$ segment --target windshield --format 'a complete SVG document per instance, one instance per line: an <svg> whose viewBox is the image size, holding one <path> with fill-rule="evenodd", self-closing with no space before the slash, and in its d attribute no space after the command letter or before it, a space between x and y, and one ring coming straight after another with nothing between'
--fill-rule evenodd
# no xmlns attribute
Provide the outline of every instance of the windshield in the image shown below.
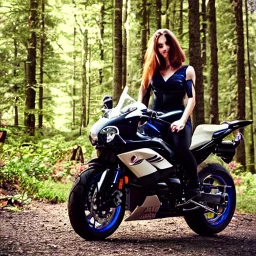
<svg viewBox="0 0 256 256"><path fill-rule="evenodd" d="M123 91L119 99L119 101L117 105L112 109L111 109L104 114L103 116L110 119L121 115L125 113L134 111L135 110L139 110L146 109L146 106L143 104L137 101L128 95L128 87L126 86Z"/></svg>

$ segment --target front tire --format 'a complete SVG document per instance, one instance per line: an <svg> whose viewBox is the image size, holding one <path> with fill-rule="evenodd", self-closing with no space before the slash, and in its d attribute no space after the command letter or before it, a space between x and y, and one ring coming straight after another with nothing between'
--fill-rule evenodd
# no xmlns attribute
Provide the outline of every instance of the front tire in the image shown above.
<svg viewBox="0 0 256 256"><path fill-rule="evenodd" d="M80 175L75 181L70 193L68 204L68 208L69 218L72 226L76 233L85 239L90 240L102 240L114 233L121 223L125 212L125 190L122 191L122 201L120 205L114 207L103 201L100 201L100 198L97 193L98 193L97 185L99 181L104 170L100 170L96 167L92 167L80 174ZM103 203L105 205L102 207Z"/></svg>
<svg viewBox="0 0 256 256"><path fill-rule="evenodd" d="M198 210L193 211L184 216L185 220L190 228L196 233L200 235L210 236L220 232L224 230L228 225L233 217L236 206L236 193L235 186L233 180L231 176L225 168L219 164L209 164L198 173L201 183L209 183L214 185L218 185L227 186L226 192L228 195L228 200L225 206L220 205L218 206L213 206L216 208L214 210L219 214L217 215L201 208ZM218 193L223 193L223 191L218 191Z"/></svg>

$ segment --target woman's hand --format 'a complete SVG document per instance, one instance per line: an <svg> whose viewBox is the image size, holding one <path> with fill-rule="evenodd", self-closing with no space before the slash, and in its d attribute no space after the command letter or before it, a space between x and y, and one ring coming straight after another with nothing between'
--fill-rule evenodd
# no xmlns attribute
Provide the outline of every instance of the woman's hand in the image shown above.
<svg viewBox="0 0 256 256"><path fill-rule="evenodd" d="M176 121L171 124L171 131L174 132L179 132L181 130L185 127L186 122L185 122L181 119L180 119Z"/></svg>

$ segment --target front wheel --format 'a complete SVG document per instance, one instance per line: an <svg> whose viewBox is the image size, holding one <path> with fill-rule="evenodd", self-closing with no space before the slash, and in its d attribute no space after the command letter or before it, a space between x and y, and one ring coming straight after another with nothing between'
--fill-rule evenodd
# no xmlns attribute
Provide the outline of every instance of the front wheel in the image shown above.
<svg viewBox="0 0 256 256"><path fill-rule="evenodd" d="M228 199L226 203L221 205L206 205L214 209L217 214L208 211L201 208L201 209L191 212L185 215L185 220L190 228L195 232L200 235L212 235L220 232L224 230L230 222L234 214L235 209L236 205L236 193L235 186L233 180L231 176L225 168L219 164L209 164L198 173L201 183L211 184L216 187L216 189L212 189L210 193L225 193L228 195Z"/></svg>
<svg viewBox="0 0 256 256"><path fill-rule="evenodd" d="M111 235L119 226L123 218L125 210L125 190L119 192L119 201L118 205L114 205L113 200L110 200L106 190L104 194L99 194L98 187L99 182L104 170L97 170L97 167L92 167L80 174L80 175L75 182L71 190L68 203L68 210L70 222L76 233L86 240L101 240Z"/></svg>

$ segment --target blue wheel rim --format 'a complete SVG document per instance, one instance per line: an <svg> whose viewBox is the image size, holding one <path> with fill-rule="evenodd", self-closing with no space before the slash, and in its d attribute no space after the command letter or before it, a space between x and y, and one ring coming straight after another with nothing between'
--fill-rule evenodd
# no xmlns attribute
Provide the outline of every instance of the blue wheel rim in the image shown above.
<svg viewBox="0 0 256 256"><path fill-rule="evenodd" d="M90 228L94 233L98 233L98 234L106 232L112 229L118 220L122 208L121 204L119 207L113 208L110 209L110 216L106 223L102 224L102 226L100 222L97 222L97 218L96 216L92 214L92 212L88 210L88 215L86 215L86 211L85 209L86 220ZM90 185L90 187L93 187L93 185L95 190L97 186L96 185L99 180L100 180L101 174L99 174L95 176Z"/></svg>
<svg viewBox="0 0 256 256"><path fill-rule="evenodd" d="M111 220L108 224L108 225L105 226L101 228L96 228L92 226L91 225L91 230L96 233L103 233L112 229L116 222L119 216L121 210L121 206L118 206L115 210L114 214Z"/></svg>
<svg viewBox="0 0 256 256"><path fill-rule="evenodd" d="M220 215L216 216L215 214L213 218L207 218L207 216L205 216L207 223L213 227L216 227L220 225L225 222L227 218L230 214L230 212L232 209L232 203L234 199L235 196L232 188L227 188L226 192L228 195L228 200L227 204L222 211ZM224 178L217 175L211 175L207 177L207 179L209 178L214 180L215 182L217 181L219 185L225 185L229 186L231 184L228 184Z"/></svg>

